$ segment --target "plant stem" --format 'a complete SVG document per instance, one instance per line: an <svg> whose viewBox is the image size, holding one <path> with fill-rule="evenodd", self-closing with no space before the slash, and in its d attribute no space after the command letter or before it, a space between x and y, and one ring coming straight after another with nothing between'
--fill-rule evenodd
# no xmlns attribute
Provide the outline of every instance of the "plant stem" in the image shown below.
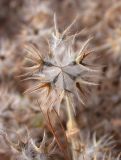
<svg viewBox="0 0 121 160"><path fill-rule="evenodd" d="M79 139L79 130L75 119L73 110L72 105L72 103L70 103L70 97L68 93L66 96L67 115L68 115L67 130L67 136L70 141L71 145L73 160L77 160L78 156L78 152L77 152L79 149L80 144Z"/></svg>

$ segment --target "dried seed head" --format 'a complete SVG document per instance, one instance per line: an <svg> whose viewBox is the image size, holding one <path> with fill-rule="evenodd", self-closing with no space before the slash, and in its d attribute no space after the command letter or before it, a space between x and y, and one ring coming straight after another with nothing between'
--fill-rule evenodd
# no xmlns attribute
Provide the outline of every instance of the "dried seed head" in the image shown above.
<svg viewBox="0 0 121 160"><path fill-rule="evenodd" d="M45 56L45 54L41 54L39 50L34 47L30 46L28 46L29 55L29 59L32 63L32 64L28 69L28 77L25 79L30 79L37 80L39 83L33 88L27 90L28 93L39 90L41 95L42 105L46 110L47 106L56 106L60 107L61 103L64 98L65 94L68 92L72 98L76 99L82 103L84 103L85 95L87 91L86 92L85 86L96 85L97 85L96 81L98 76L99 70L95 69L86 63L87 60L92 51L88 50L87 46L90 40L90 39L85 42L79 50L75 51L73 45L75 41L75 36L76 38L77 34L70 36L68 35L69 33L70 28L74 25L75 21L60 34L57 26L56 19L54 16L55 29L55 33L52 33L52 36L49 42L49 51L48 55Z"/></svg>
<svg viewBox="0 0 121 160"><path fill-rule="evenodd" d="M112 155L108 153L111 153L111 149L114 147L114 143L113 138L114 137L110 136L111 137L105 136L102 137L98 140L97 141L96 134L93 134L92 140L90 142L90 137L87 138L86 142L83 142L83 144L81 146L80 150L81 150L79 158L79 160L87 159L88 160L95 159L93 160L98 160L102 159L107 160L112 158L113 160L113 157L109 157L111 158L108 157ZM83 141L83 139L81 140Z"/></svg>
<svg viewBox="0 0 121 160"><path fill-rule="evenodd" d="M43 138L40 144L40 145L37 146L35 142L30 136L29 134L26 138L27 139L22 139L24 138L19 135L20 134L14 133L18 138L18 143L13 143L10 139L6 132L1 130L0 132L0 136L4 137L3 138L3 139L8 147L9 153L12 152L10 153L14 156L12 157L17 157L17 159L24 160L24 159L29 160L27 159L32 160L36 160L34 159L41 160L47 160L51 158L55 155L56 145L54 138L50 143L47 139L47 137L45 133L44 134ZM7 153L7 150L6 151Z"/></svg>

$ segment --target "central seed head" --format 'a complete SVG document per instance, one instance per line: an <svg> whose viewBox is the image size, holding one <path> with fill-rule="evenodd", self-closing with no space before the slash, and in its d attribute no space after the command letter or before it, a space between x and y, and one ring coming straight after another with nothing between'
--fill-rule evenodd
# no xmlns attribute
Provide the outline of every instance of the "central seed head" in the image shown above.
<svg viewBox="0 0 121 160"><path fill-rule="evenodd" d="M95 82L96 78L95 78L98 74L99 71L94 69L89 65L85 62L88 57L92 52L87 49L87 46L90 40L89 38L87 41L80 47L82 48L75 51L73 45L75 41L75 37L76 35L69 36L67 37L66 35L68 31L69 27L61 34L60 33L58 38L58 33L56 24L55 23L56 32L52 34L52 37L49 42L49 50L48 54L41 54L39 49L32 45L31 46L27 46L27 51L29 51L28 59L32 62L31 66L27 68L29 75L31 75L29 79L35 79L39 81L39 84L33 88L28 90L28 92L34 91L37 90L41 90L42 95L42 99L43 99L47 101L52 101L50 102L53 106L53 103L58 102L57 104L59 107L61 103L64 98L64 93L69 92L74 99L76 99L82 103L84 103L85 95L86 91L85 89L85 85L97 85ZM44 98L44 92L47 97L45 99Z"/></svg>

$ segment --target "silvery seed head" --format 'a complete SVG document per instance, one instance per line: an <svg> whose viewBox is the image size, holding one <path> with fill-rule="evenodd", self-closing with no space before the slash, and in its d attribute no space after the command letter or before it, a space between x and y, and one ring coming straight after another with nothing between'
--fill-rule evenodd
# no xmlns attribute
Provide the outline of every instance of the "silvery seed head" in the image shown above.
<svg viewBox="0 0 121 160"><path fill-rule="evenodd" d="M69 35L70 28L74 25L75 21L69 26L61 33L59 33L56 21L56 17L54 16L55 31L52 33L48 43L49 45L49 49L48 53L44 53L33 45L29 45L25 47L28 53L27 57L29 64L29 66L25 68L27 72L26 76L27 76L26 80L30 79L37 80L38 84L34 87L27 90L28 93L39 90L40 92L40 98L42 103L41 105L44 109L46 108L47 110L47 106L52 107L54 106L60 108L62 101L67 94L71 97L72 101L72 104L76 99L76 102L80 102L84 104L85 102L85 96L88 91L86 86L88 86L97 85L96 81L99 74L99 71L91 66L88 62L88 57L91 59L92 50L89 50L87 46L91 39L91 38L81 44L80 43L80 48L76 50L74 49L74 45L76 41L75 39L78 34L73 35Z"/></svg>

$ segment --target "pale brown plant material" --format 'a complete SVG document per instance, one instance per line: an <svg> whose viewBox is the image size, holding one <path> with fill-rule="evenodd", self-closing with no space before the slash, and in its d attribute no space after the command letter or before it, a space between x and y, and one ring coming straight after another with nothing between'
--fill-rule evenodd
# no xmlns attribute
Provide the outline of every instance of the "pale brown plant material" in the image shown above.
<svg viewBox="0 0 121 160"><path fill-rule="evenodd" d="M38 91L39 90L41 94L40 97L42 104L42 105L45 110L47 106L51 108L53 106L58 108L58 110L59 110L63 99L67 92L69 93L71 98L73 99L71 103L75 102L73 100L77 99L77 101L79 101L84 104L85 96L88 91L85 86L99 85L96 82L96 81L100 72L92 66L85 61L89 58L88 57L93 51L88 49L88 44L91 39L89 39L81 45L81 48L75 51L74 49L75 37L79 35L78 34L72 35L68 35L70 28L74 25L75 21L69 26L61 33L58 32L57 24L56 22L56 18L54 18L55 30L55 32L53 32L49 41L49 49L48 53L40 53L43 52L39 50L36 46L31 44L32 45L25 46L25 48L28 54L26 56L29 62L29 66L24 69L28 72L26 72L25 76L27 76L26 80L32 79L38 81L38 84L34 87L27 90L26 93L30 93L34 91Z"/></svg>
<svg viewBox="0 0 121 160"><path fill-rule="evenodd" d="M87 160L120 160L121 144L121 127L120 123L121 119L121 73L121 56L120 52L121 48L121 18L120 14L121 10L121 4L120 0L107 0L105 1L91 0L23 0L19 1L15 0L0 0L0 128L1 132L0 141L0 160L33 160L48 159L56 159L60 160L64 159ZM30 139L21 144L21 139L26 135L24 132L24 126L26 126L31 134ZM38 151L41 144L44 130L47 131L47 144ZM51 155L52 151L47 148L51 142L54 137L54 143L56 155ZM99 63L95 57L100 58L101 64L105 67L101 68L95 66ZM25 82L18 80L19 74L24 74ZM42 108L45 118L41 114L40 109L36 103L39 98L39 106ZM21 70L22 62L25 59L25 70ZM55 29L53 29L53 15L57 14L57 21L55 15L54 22ZM24 95L23 93L27 88L30 94ZM23 133L20 139L16 135L16 133ZM110 134L114 136L115 143L113 144ZM14 151L17 149L19 153L11 152L11 147ZM96 83L96 87L92 87L92 83ZM16 145L19 140L20 143L16 149ZM79 107L84 103L86 107ZM69 158L65 156L68 151ZM91 135L88 139L88 131ZM99 70L102 70L101 75L101 79ZM53 107L58 110L53 111ZM96 137L92 132L96 132ZM84 134L86 136L79 136ZM7 135L8 142L5 135ZM26 51L27 57L25 58ZM23 50L25 46L25 52ZM94 37L93 39L89 37ZM76 159L75 152L77 156Z"/></svg>

